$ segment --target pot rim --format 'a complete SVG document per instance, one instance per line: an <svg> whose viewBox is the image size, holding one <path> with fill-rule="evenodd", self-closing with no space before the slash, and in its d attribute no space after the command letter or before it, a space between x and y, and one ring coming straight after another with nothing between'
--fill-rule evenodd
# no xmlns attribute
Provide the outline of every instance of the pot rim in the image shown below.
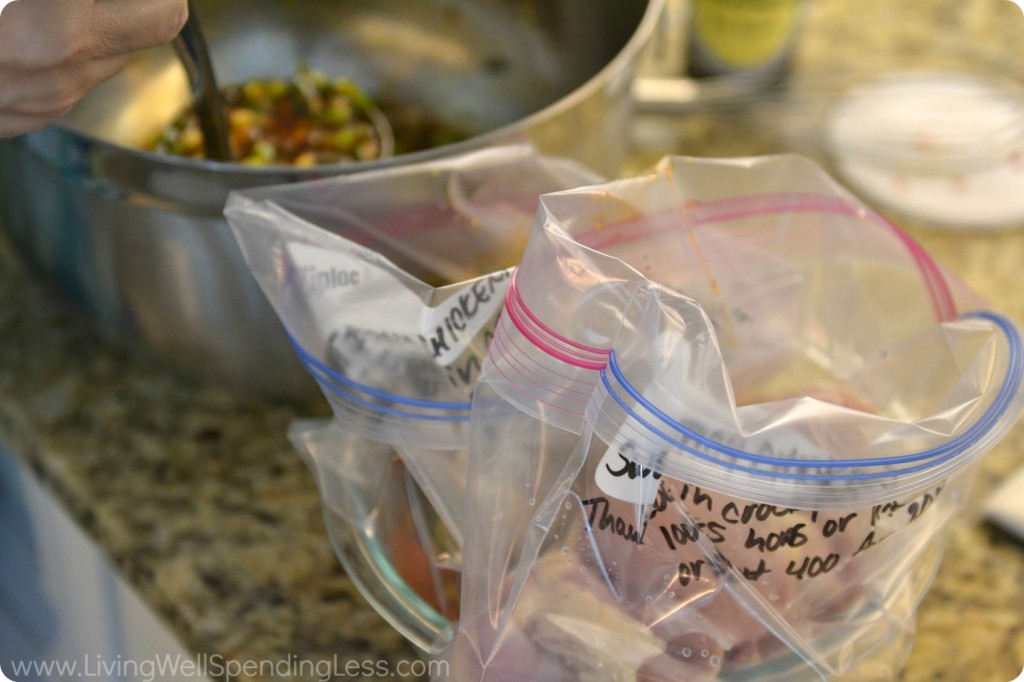
<svg viewBox="0 0 1024 682"><path fill-rule="evenodd" d="M555 118L561 113L571 109L603 87L647 46L654 31L662 17L666 0L647 0L647 4L635 29L621 49L598 71L572 91L548 105L520 119L459 142L370 161L353 161L304 167L276 164L253 166L238 163L181 157L114 142L73 127L60 120L39 131L57 130L73 139L84 140L95 146L114 150L169 167L198 169L202 171L227 172L246 177L280 176L285 175L296 178L309 178L368 171L456 155L516 138L541 123Z"/></svg>

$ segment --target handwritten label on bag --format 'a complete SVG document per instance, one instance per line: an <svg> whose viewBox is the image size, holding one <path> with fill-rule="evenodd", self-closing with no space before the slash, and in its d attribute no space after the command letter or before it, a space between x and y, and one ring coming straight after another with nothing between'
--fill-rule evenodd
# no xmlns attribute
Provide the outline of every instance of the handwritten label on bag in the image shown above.
<svg viewBox="0 0 1024 682"><path fill-rule="evenodd" d="M458 387L471 386L475 381L482 356L511 278L511 269L469 281L446 296L445 300L436 306L429 306L396 275L375 263L376 255L323 248L293 241L286 247L295 267L295 278L312 313L322 337L329 340L333 355L354 375L362 373L356 369L368 364L410 367L412 362L422 374L427 363L446 369L445 382Z"/></svg>
<svg viewBox="0 0 1024 682"><path fill-rule="evenodd" d="M470 281L452 294L441 304L434 308L424 307L419 319L419 334L431 357L440 365L447 366L462 355L481 331L492 326L495 318L502 307L506 290L510 284L512 271L510 269Z"/></svg>
<svg viewBox="0 0 1024 682"><path fill-rule="evenodd" d="M653 503L658 493L662 475L652 469L638 464L630 458L629 448L623 448L624 452L615 447L609 447L602 457L595 472L595 483L606 495L623 501L641 505Z"/></svg>
<svg viewBox="0 0 1024 682"><path fill-rule="evenodd" d="M647 546L682 553L702 552L698 543L702 536L717 550L716 561L736 568L746 579L755 582L773 573L799 582L823 576L919 521L938 502L946 484L940 483L913 496L893 500L864 509L841 511L803 510L735 498L657 474L620 455L613 461L608 456L610 449L600 458L594 481L603 495L583 498L591 532L608 534L615 542L627 541L643 552ZM622 473L610 487L599 482L604 477L599 471L611 464ZM627 472L636 472L630 489L618 486L629 477ZM685 586L693 575L680 575L680 582ZM656 491L652 498L648 487L656 483ZM651 481L642 486L637 481Z"/></svg>

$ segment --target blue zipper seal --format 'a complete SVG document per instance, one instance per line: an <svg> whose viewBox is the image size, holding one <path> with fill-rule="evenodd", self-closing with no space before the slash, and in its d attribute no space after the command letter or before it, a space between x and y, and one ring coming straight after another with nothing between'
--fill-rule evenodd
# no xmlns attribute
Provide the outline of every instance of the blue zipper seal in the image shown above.
<svg viewBox="0 0 1024 682"><path fill-rule="evenodd" d="M869 480L908 474L930 469L956 457L982 439L1005 414L1024 380L1024 363L1021 336L1013 323L1003 316L989 311L977 311L962 316L989 320L998 326L1007 338L1009 349L1009 358L1006 375L998 394L990 407L966 432L937 448L907 455L879 458L835 459L793 459L764 456L736 449L708 438L679 423L642 396L623 375L614 350L610 355L608 364L601 372L602 382L608 393L624 412L665 441L698 458L729 469L764 476L797 480ZM621 387L634 400L676 432L711 451L756 464L808 469L867 468L897 465L925 461L917 466L890 471L855 474L801 474L789 472L777 472L745 466L709 455L665 433L635 412L615 391L608 376L609 370Z"/></svg>
<svg viewBox="0 0 1024 682"><path fill-rule="evenodd" d="M289 333L288 338L304 366L323 388L344 399L377 412L392 416L429 421L469 422L469 414L444 415L416 413L398 409L388 406L394 404L431 410L468 412L472 403L467 401L452 402L427 400L407 397L387 392L355 381L341 374L310 354ZM341 386L370 396L389 404L383 405L370 402L345 390ZM325 375L330 381L324 380Z"/></svg>

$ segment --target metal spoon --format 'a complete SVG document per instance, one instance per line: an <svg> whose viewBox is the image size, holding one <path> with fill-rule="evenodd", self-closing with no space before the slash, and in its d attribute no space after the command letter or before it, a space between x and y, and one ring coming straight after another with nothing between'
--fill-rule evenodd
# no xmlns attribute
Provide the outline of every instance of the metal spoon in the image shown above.
<svg viewBox="0 0 1024 682"><path fill-rule="evenodd" d="M195 108L203 136L206 158L218 161L231 161L231 156L226 118L223 104L214 74L207 45L199 25L198 18L193 7L193 2L189 2L189 13L185 25L173 42L174 48L187 73L195 102Z"/></svg>
<svg viewBox="0 0 1024 682"><path fill-rule="evenodd" d="M195 109L203 136L204 151L207 158L218 161L233 161L230 148L228 127L225 112L225 108L213 70L208 48L193 7L193 2L189 2L189 14L185 25L173 42L174 48L187 73L195 102ZM377 106L370 106L364 111L377 131L380 142L380 159L392 156L394 152L394 134L387 116Z"/></svg>

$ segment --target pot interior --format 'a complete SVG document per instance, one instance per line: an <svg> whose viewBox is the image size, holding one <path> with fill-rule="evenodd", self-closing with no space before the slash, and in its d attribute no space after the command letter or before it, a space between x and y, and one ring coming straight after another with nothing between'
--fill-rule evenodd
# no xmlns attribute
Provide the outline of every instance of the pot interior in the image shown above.
<svg viewBox="0 0 1024 682"><path fill-rule="evenodd" d="M648 7L648 0L617 0L611 4L585 0L376 0L372 3L349 0L201 0L193 4L209 43L217 77L222 86L255 78L292 77L303 63L332 76L348 76L382 104L387 114L391 101L411 108L473 136L507 126L556 103L606 67L635 33ZM144 51L120 74L93 91L62 122L62 126L108 142L128 146L143 146L190 101L186 77L170 47Z"/></svg>

